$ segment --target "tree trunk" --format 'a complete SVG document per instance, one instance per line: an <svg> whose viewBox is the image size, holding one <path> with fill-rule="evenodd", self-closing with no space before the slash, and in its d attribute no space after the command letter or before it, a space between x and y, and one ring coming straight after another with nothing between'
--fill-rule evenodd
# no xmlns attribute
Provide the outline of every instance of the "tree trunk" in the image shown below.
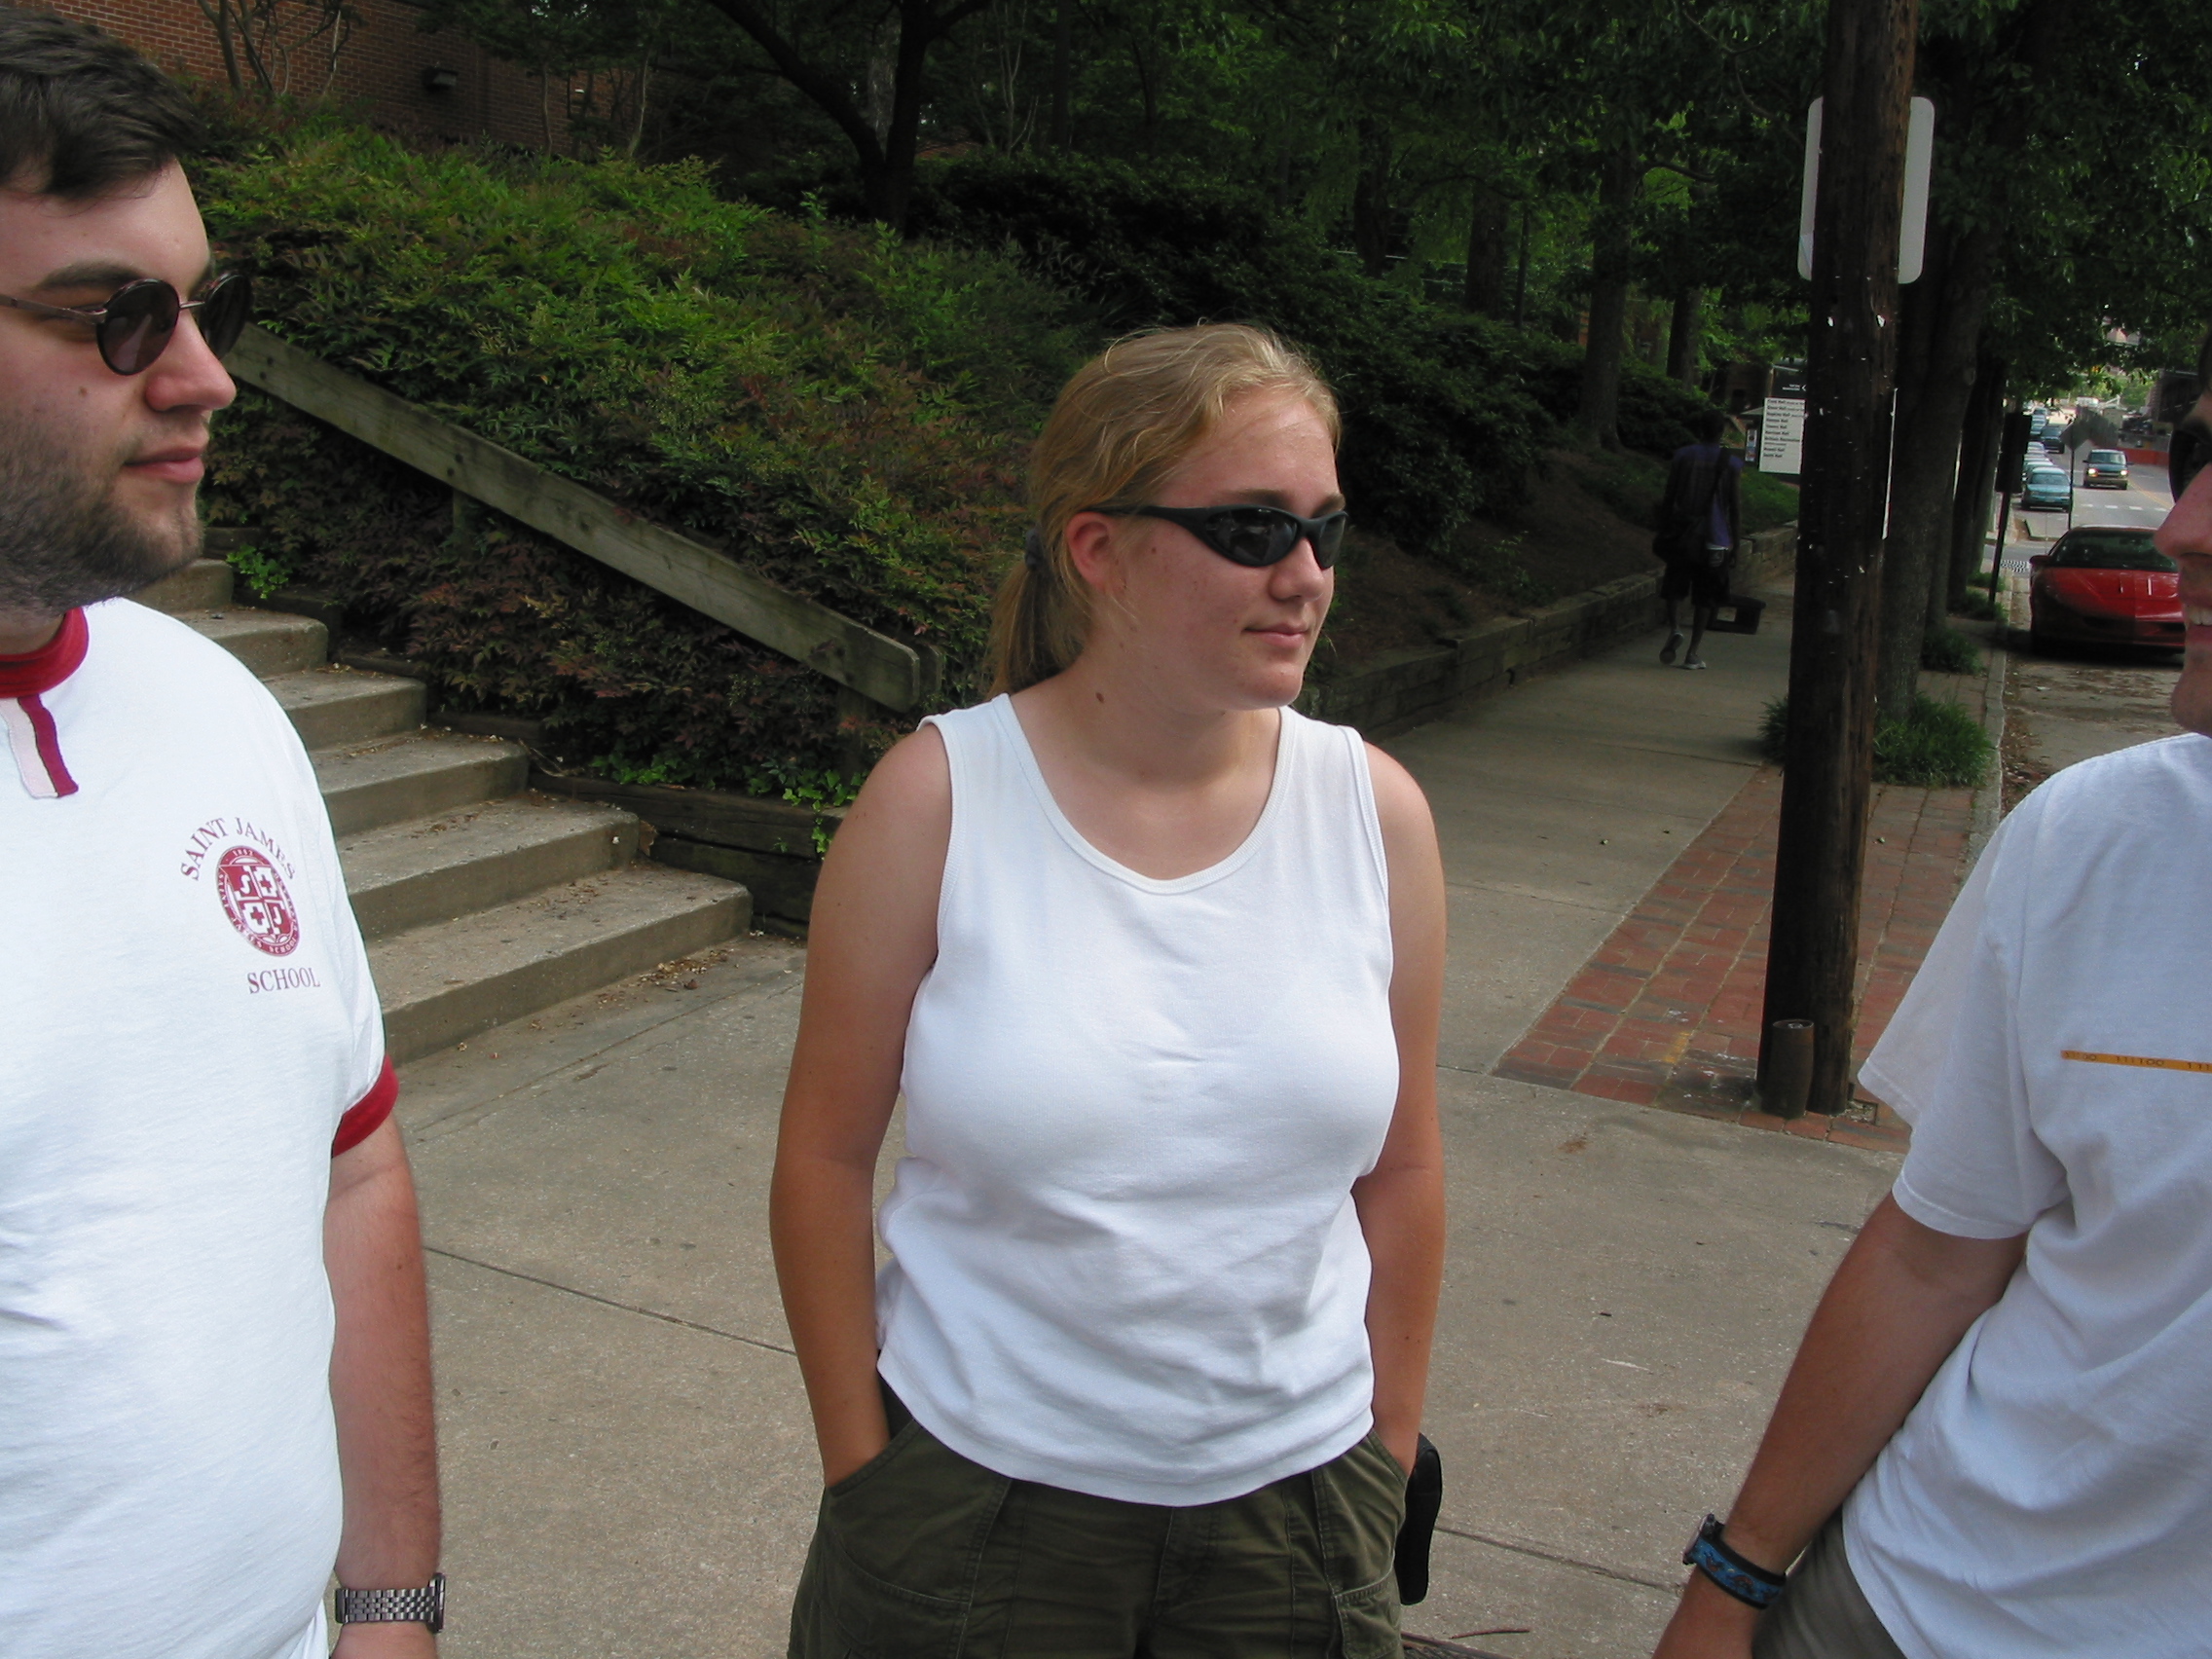
<svg viewBox="0 0 2212 1659"><path fill-rule="evenodd" d="M1900 369L1890 498L1890 532L1883 562L1881 641L1877 673L1877 703L1883 719L1900 719L1911 707L1928 622L1930 587L1939 564L1947 575L1951 519L1967 406L1974 379L1976 348L1992 286L1996 235L1985 229L1955 236L1931 223L1923 278L1915 284L1899 321Z"/></svg>
<svg viewBox="0 0 2212 1659"><path fill-rule="evenodd" d="M627 155L634 160L640 148L645 128L652 69L652 61L649 52L641 58L636 85L637 107L627 146Z"/></svg>
<svg viewBox="0 0 2212 1659"><path fill-rule="evenodd" d="M898 50L901 33L901 14L895 10L884 15L866 60L864 83L863 111L879 143L887 139L893 121L897 85Z"/></svg>
<svg viewBox="0 0 2212 1659"><path fill-rule="evenodd" d="M201 10L215 31L230 89L235 93L243 93L243 84L232 32L231 0L199 0Z"/></svg>
<svg viewBox="0 0 2212 1659"><path fill-rule="evenodd" d="M1379 118L1363 115L1356 126L1361 165L1351 205L1353 245L1365 275L1379 278L1386 274L1393 228L1390 196L1393 146L1388 126Z"/></svg>
<svg viewBox="0 0 2212 1659"><path fill-rule="evenodd" d="M1618 404L1632 270L1634 214L1640 181L1638 141L1632 136L1616 140L1604 159L1593 237L1592 282L1587 342L1577 415L1582 427L1604 448L1618 449Z"/></svg>
<svg viewBox="0 0 2212 1659"><path fill-rule="evenodd" d="M1051 143L1056 150L1065 151L1072 146L1072 42L1075 0L1057 0L1054 22Z"/></svg>
<svg viewBox="0 0 2212 1659"><path fill-rule="evenodd" d="M1989 522L2002 435L2007 366L2002 360L1984 352L1978 358L1974 385L1970 400L1962 454L1958 491L1953 503L1951 548L1946 588L1947 609L1962 605L1969 587L1980 570Z"/></svg>
<svg viewBox="0 0 2212 1659"><path fill-rule="evenodd" d="M2002 193L1998 200L1976 203L1983 228L1958 233L1932 212L1927 239L1927 263L1900 320L1900 372L1889 540L1886 547L1877 696L1882 715L1894 719L1908 710L1916 686L1932 581L1948 580L1950 532L1967 407L1972 390L1978 344L1994 282L1999 229L2007 222ZM2027 85L2063 51L2079 0L2031 0L2020 12L2010 60ZM1983 124L1984 142L2001 155L2017 155L2027 129L2029 93L2015 88L2009 103ZM1949 121L1963 138L1973 128L1977 115L1962 70L1934 83L1939 122Z"/></svg>
<svg viewBox="0 0 2212 1659"><path fill-rule="evenodd" d="M1488 185L1480 182L1473 187L1466 258L1464 300L1465 309L1476 313L1495 317L1505 314L1509 246L1509 200Z"/></svg>
<svg viewBox="0 0 2212 1659"><path fill-rule="evenodd" d="M1671 321L1666 369L1669 378L1686 387L1694 387L1697 382L1703 348L1702 292L1696 285L1684 285L1676 295Z"/></svg>
<svg viewBox="0 0 2212 1659"><path fill-rule="evenodd" d="M1530 257L1532 202L1525 196L1522 203L1518 262L1512 321L1517 328L1525 327L1527 320L1527 303Z"/></svg>
<svg viewBox="0 0 2212 1659"><path fill-rule="evenodd" d="M885 137L882 180L875 191L874 218L903 233L907 223L918 147L918 133L923 105L923 78L935 20L929 0L902 0L891 124Z"/></svg>

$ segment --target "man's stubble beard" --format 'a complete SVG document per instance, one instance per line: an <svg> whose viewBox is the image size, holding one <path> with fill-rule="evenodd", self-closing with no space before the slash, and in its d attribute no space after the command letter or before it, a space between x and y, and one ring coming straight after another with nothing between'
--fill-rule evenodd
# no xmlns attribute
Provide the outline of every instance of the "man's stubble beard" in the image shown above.
<svg viewBox="0 0 2212 1659"><path fill-rule="evenodd" d="M35 428L0 430L0 610L51 615L139 590L198 558L203 536L190 494L173 514L135 516L127 512L115 498L119 474L113 462L93 467Z"/></svg>

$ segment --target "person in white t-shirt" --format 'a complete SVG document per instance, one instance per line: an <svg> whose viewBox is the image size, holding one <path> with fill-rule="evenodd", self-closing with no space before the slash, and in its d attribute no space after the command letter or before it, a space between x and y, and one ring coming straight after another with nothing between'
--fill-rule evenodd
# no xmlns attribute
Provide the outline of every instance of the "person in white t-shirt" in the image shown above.
<svg viewBox="0 0 2212 1659"><path fill-rule="evenodd" d="M1726 1527L1710 1519L1685 1560L1698 1567L1658 1650L1661 1659L2183 1659L2212 1645L2212 986L2202 969L2212 914L2212 395L2176 436L2169 466L2176 503L2156 540L2180 565L2188 651L2171 708L2185 734L2068 767L2023 801L1991 840L1861 1081L1913 1124L1913 1143L1894 1189L1869 1218L1818 1309Z"/></svg>
<svg viewBox="0 0 2212 1659"><path fill-rule="evenodd" d="M428 1659L443 1602L423 1257L377 1001L312 767L284 714L239 662L175 620L121 599L198 555L195 498L211 419L236 393L218 358L244 323L244 281L217 275L181 163L197 128L191 104L160 72L97 30L0 5L0 1651L39 1659L322 1659L324 1588L337 1568L342 1659Z"/></svg>

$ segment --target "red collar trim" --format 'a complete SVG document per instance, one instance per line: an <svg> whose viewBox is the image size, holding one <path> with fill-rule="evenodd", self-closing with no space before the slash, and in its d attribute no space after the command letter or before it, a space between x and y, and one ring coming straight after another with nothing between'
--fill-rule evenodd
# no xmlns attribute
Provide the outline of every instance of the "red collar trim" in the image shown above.
<svg viewBox="0 0 2212 1659"><path fill-rule="evenodd" d="M58 685L76 672L87 654L89 630L81 608L67 611L55 636L37 650L25 654L0 655L0 697L17 698L41 694Z"/></svg>

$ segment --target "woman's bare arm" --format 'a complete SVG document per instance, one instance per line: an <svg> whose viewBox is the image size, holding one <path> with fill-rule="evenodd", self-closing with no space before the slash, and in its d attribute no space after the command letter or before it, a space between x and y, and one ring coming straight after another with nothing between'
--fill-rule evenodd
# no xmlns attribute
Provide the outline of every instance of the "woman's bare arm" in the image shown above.
<svg viewBox="0 0 2212 1659"><path fill-rule="evenodd" d="M1390 1001L1400 1066L1400 1086L1392 1124L1376 1168L1353 1186L1353 1196L1373 1266L1366 1323L1376 1371L1374 1412L1379 1437L1409 1471L1416 1453L1442 1273L1444 1243L1443 1163L1435 1079L1446 939L1445 891L1435 830L1424 796L1403 766L1371 746L1369 759L1390 879L1390 908L1394 960Z"/></svg>
<svg viewBox="0 0 2212 1659"><path fill-rule="evenodd" d="M835 1483L879 1452L889 1437L876 1381L872 1204L874 1169L900 1086L907 1022L915 994L936 957L938 903L952 816L949 772L943 742L927 726L896 747L875 768L830 849L812 904L805 997L784 1104L770 1204L771 1232L784 1305L813 1414L827 1482Z"/></svg>

